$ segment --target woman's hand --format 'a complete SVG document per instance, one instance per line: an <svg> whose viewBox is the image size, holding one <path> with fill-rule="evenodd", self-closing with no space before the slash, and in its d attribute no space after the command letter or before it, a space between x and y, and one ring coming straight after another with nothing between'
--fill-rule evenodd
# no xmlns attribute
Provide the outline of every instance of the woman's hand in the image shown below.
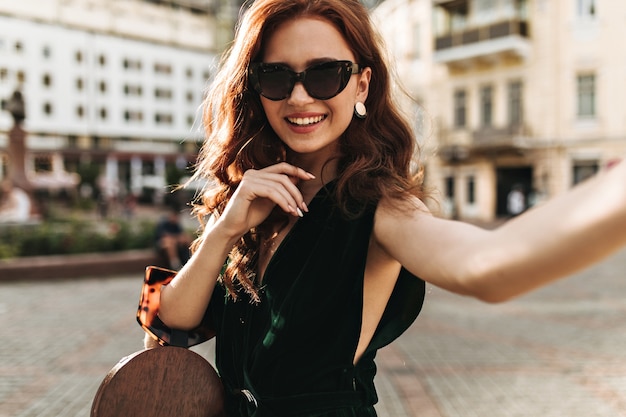
<svg viewBox="0 0 626 417"><path fill-rule="evenodd" d="M265 220L277 204L285 212L294 216L301 216L309 210L297 185L299 181L315 179L314 175L289 163L283 162L260 170L251 169L245 172L239 185L217 222L215 226L228 231L227 235L239 237Z"/></svg>
<svg viewBox="0 0 626 417"><path fill-rule="evenodd" d="M171 328L191 329L197 326L202 320L224 262L237 239L265 220L276 205L288 213L297 217L308 210L297 184L301 181L311 180L316 177L302 169L286 163L280 163L263 169L246 171L237 189L229 201L222 215L217 219L211 218L206 227L200 244L190 259L171 282L162 289L159 316Z"/></svg>

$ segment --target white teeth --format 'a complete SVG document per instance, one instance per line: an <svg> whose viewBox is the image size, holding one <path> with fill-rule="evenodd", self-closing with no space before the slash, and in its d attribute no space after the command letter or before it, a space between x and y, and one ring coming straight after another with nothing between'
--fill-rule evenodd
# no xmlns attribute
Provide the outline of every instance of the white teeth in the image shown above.
<svg viewBox="0 0 626 417"><path fill-rule="evenodd" d="M316 116L316 117L294 118L287 118L290 123L302 126L307 125L318 123L323 120L324 116Z"/></svg>

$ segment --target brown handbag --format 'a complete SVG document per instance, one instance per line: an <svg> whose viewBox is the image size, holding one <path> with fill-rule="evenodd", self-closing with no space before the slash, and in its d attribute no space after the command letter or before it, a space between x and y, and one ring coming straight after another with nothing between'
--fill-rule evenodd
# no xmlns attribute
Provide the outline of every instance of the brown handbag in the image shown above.
<svg viewBox="0 0 626 417"><path fill-rule="evenodd" d="M160 346L136 352L122 359L108 372L97 391L92 404L91 417L134 417L138 416L169 417L176 415L188 417L224 417L224 389L218 374L208 361L187 348L214 337L214 332L209 329L201 327L188 332L170 329L159 320L157 315L162 285L168 284L177 272L150 266L147 267L137 315L137 319L142 327Z"/></svg>

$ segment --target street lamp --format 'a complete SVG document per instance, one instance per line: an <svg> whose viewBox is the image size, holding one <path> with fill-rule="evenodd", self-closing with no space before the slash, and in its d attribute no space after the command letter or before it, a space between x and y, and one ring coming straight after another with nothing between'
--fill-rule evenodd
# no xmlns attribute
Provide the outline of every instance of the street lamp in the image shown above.
<svg viewBox="0 0 626 417"><path fill-rule="evenodd" d="M20 90L16 89L13 93L11 97L7 101L6 110L10 112L14 120L15 125L21 125L25 118L25 104L23 96Z"/></svg>

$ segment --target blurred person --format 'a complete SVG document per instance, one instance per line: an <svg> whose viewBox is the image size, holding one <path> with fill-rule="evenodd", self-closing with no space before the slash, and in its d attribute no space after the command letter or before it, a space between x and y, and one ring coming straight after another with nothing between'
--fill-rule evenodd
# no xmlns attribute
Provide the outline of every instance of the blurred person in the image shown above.
<svg viewBox="0 0 626 417"><path fill-rule="evenodd" d="M513 217L517 216L526 210L526 201L522 186L519 184L515 184L510 191L507 196L507 210L509 217Z"/></svg>
<svg viewBox="0 0 626 417"><path fill-rule="evenodd" d="M190 246L192 239L182 226L180 219L180 210L175 206L169 206L167 212L157 224L155 234L155 243L158 253L165 259L167 268L177 270L189 259L190 253Z"/></svg>
<svg viewBox="0 0 626 417"><path fill-rule="evenodd" d="M137 198L135 194L131 192L127 192L124 197L123 204L123 211L124 217L128 219L132 219L135 213L137 205Z"/></svg>

